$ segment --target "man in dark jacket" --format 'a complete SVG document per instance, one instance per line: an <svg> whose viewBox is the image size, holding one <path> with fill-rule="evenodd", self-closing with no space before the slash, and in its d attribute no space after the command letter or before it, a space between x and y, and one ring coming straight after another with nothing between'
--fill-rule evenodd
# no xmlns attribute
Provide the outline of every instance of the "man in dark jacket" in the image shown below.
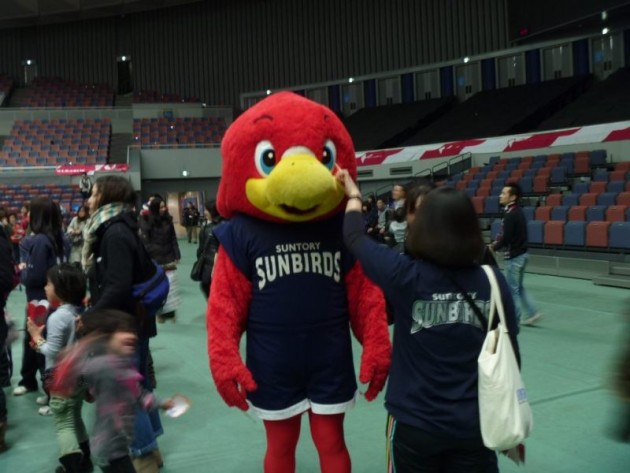
<svg viewBox="0 0 630 473"><path fill-rule="evenodd" d="M499 198L501 205L505 206L502 229L495 242L491 244L492 250L504 250L506 278L511 290L515 305L517 323L521 321L520 303L522 304L527 317L522 321L522 325L533 325L540 319L541 315L535 303L525 290L523 283L525 270L528 260L528 243L527 220L519 204L521 193L520 185L514 183L508 183L502 190Z"/></svg>

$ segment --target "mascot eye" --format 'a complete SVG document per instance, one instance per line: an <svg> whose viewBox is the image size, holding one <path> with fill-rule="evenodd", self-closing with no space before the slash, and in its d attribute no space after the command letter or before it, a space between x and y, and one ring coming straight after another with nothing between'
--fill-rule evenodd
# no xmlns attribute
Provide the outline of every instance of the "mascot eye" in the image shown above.
<svg viewBox="0 0 630 473"><path fill-rule="evenodd" d="M322 162L328 169L332 170L336 162L336 148L332 140L327 140L324 146L322 156Z"/></svg>
<svg viewBox="0 0 630 473"><path fill-rule="evenodd" d="M259 142L256 148L255 153L255 163L258 170L261 174L266 176L272 171L276 164L276 154L273 146L270 141L264 140Z"/></svg>

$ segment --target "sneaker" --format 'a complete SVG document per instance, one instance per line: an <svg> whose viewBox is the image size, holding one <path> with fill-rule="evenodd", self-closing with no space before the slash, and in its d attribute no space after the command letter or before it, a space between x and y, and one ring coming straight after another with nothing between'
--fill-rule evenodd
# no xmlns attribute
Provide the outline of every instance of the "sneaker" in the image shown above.
<svg viewBox="0 0 630 473"><path fill-rule="evenodd" d="M41 406L45 406L48 405L48 396L44 395L40 396L39 395L36 399L36 403Z"/></svg>
<svg viewBox="0 0 630 473"><path fill-rule="evenodd" d="M38 414L42 416L51 416L52 414L52 412L49 406L43 406L38 409Z"/></svg>
<svg viewBox="0 0 630 473"><path fill-rule="evenodd" d="M21 385L19 386L17 386L13 391L13 395L16 396L20 396L25 394L30 391L25 387Z"/></svg>
<svg viewBox="0 0 630 473"><path fill-rule="evenodd" d="M526 326L530 326L534 325L541 319L542 315L541 313L537 313L533 315L522 321L521 324Z"/></svg>

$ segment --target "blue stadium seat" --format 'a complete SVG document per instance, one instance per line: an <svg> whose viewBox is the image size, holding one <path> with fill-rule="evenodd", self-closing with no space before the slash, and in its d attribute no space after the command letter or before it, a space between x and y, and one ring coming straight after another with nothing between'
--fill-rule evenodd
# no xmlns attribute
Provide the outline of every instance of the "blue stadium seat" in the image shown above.
<svg viewBox="0 0 630 473"><path fill-rule="evenodd" d="M561 158L559 165L559 166L564 167L569 174L573 174L574 170L574 159L569 159Z"/></svg>
<svg viewBox="0 0 630 473"><path fill-rule="evenodd" d="M470 198L474 197L476 193L476 189L472 188L467 188L466 187L465 192Z"/></svg>
<svg viewBox="0 0 630 473"><path fill-rule="evenodd" d="M609 174L607 170L605 169L595 169L593 173L593 181L598 181L598 182L602 181L607 182L609 179Z"/></svg>
<svg viewBox="0 0 630 473"><path fill-rule="evenodd" d="M625 188L626 182L622 181L614 181L608 183L606 189L607 192L613 193L617 193L624 192Z"/></svg>
<svg viewBox="0 0 630 473"><path fill-rule="evenodd" d="M586 213L586 222L597 221L605 221L605 213L607 207L602 205L598 205L596 206L591 206L587 208Z"/></svg>
<svg viewBox="0 0 630 473"><path fill-rule="evenodd" d="M612 248L623 248L630 249L630 222L613 222L610 227L609 240L609 246Z"/></svg>
<svg viewBox="0 0 630 473"><path fill-rule="evenodd" d="M606 164L606 150L594 150L589 153L590 157L590 162L592 167L598 167L605 166Z"/></svg>
<svg viewBox="0 0 630 473"><path fill-rule="evenodd" d="M567 169L563 166L556 166L551 170L551 174L550 183L553 185L558 185L565 184L567 181L566 177Z"/></svg>
<svg viewBox="0 0 630 473"><path fill-rule="evenodd" d="M489 163L492 167L493 166L500 160L500 156L494 156L490 158Z"/></svg>
<svg viewBox="0 0 630 473"><path fill-rule="evenodd" d="M551 212L551 220L556 221L566 221L568 217L568 207L563 205L564 206L556 206L552 207Z"/></svg>
<svg viewBox="0 0 630 473"><path fill-rule="evenodd" d="M534 157L533 162L534 163L546 163L547 159L547 155L538 155Z"/></svg>
<svg viewBox="0 0 630 473"><path fill-rule="evenodd" d="M507 170L503 170L505 171L500 171L497 176L497 179L502 179L507 180L509 177L511 173L511 171Z"/></svg>
<svg viewBox="0 0 630 473"><path fill-rule="evenodd" d="M579 205L579 197L581 197L577 194L564 194L562 198L562 205L568 207L575 206Z"/></svg>
<svg viewBox="0 0 630 473"><path fill-rule="evenodd" d="M585 234L586 222L578 221L570 221L565 224L564 237L564 244L570 246L585 246Z"/></svg>
<svg viewBox="0 0 630 473"><path fill-rule="evenodd" d="M588 193L590 184L587 182L578 182L580 183L576 183L573 187L573 191L575 194L579 194Z"/></svg>
<svg viewBox="0 0 630 473"><path fill-rule="evenodd" d="M597 205L605 206L609 206L617 204L616 203L617 196L618 194L617 193L607 192L605 193L599 194L597 197Z"/></svg>
<svg viewBox="0 0 630 473"><path fill-rule="evenodd" d="M504 186L501 184L499 185L493 185L491 189L491 195L496 196L500 195Z"/></svg>
<svg viewBox="0 0 630 473"><path fill-rule="evenodd" d="M525 216L528 221L533 220L534 220L535 208L536 207L527 206L522 208L523 212Z"/></svg>
<svg viewBox="0 0 630 473"><path fill-rule="evenodd" d="M528 194L533 192L533 176L525 176L519 181L521 188L521 189L524 194Z"/></svg>
<svg viewBox="0 0 630 473"><path fill-rule="evenodd" d="M575 158L575 153L571 152L566 152L568 153L562 153L560 156L561 161L566 160L574 160Z"/></svg>
<svg viewBox="0 0 630 473"><path fill-rule="evenodd" d="M519 164L520 164L520 160L514 159L510 159L506 165L506 171L512 171L518 168Z"/></svg>
<svg viewBox="0 0 630 473"><path fill-rule="evenodd" d="M497 237L501 230L502 220L500 219L494 219L491 225L491 237L492 241L495 241Z"/></svg>
<svg viewBox="0 0 630 473"><path fill-rule="evenodd" d="M501 211L499 202L499 198L496 196L485 197L484 204L484 214L497 214Z"/></svg>
<svg viewBox="0 0 630 473"><path fill-rule="evenodd" d="M528 223L528 239L529 243L534 244L543 244L544 238L544 222L539 220L529 220Z"/></svg>
<svg viewBox="0 0 630 473"><path fill-rule="evenodd" d="M535 177L536 173L537 173L537 169L533 169L531 168L526 170L525 170L523 174L524 177L528 177L532 178Z"/></svg>

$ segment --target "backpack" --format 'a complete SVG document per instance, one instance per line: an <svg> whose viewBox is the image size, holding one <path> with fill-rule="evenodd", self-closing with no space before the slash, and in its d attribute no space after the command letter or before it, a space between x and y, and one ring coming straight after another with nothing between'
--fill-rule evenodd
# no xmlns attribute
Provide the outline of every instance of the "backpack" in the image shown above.
<svg viewBox="0 0 630 473"><path fill-rule="evenodd" d="M155 272L153 276L147 280L132 286L132 295L136 302L136 314L144 318L149 317L155 317L157 313L165 304L170 290L170 285L164 269L152 260L155 268ZM143 248L145 246L139 241ZM148 256L145 248L144 252Z"/></svg>

